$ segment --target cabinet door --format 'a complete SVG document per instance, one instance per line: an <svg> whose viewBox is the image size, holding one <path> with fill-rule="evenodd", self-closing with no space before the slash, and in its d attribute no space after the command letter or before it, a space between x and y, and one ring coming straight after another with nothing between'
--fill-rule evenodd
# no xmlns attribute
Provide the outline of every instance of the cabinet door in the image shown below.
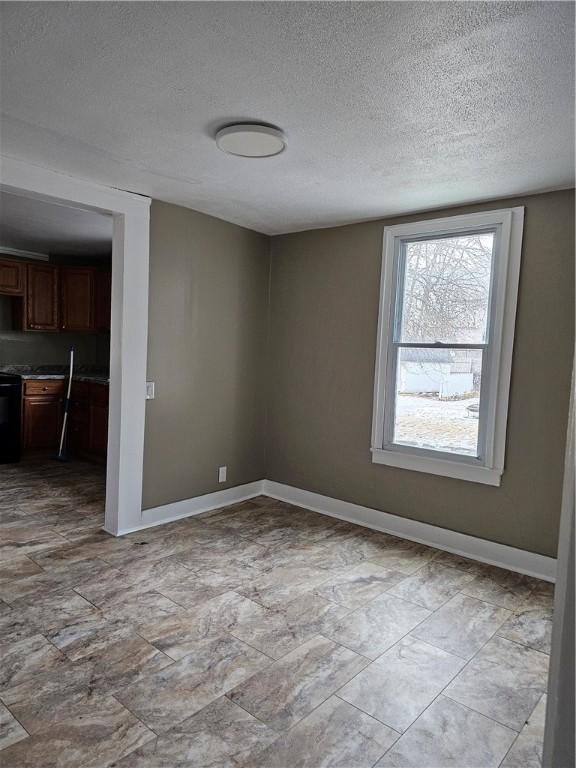
<svg viewBox="0 0 576 768"><path fill-rule="evenodd" d="M24 408L23 418L24 424L24 450L50 449L57 449L59 443L62 412L62 399L49 396L40 397L27 397L23 398Z"/></svg>
<svg viewBox="0 0 576 768"><path fill-rule="evenodd" d="M61 293L61 329L69 331L90 331L94 329L93 314L94 288L94 270L90 268L75 268L63 267L60 275Z"/></svg>
<svg viewBox="0 0 576 768"><path fill-rule="evenodd" d="M90 410L90 453L96 457L103 458L107 455L108 423L108 410L107 406L99 405L92 403Z"/></svg>
<svg viewBox="0 0 576 768"><path fill-rule="evenodd" d="M67 435L66 439L69 452L74 455L83 457L87 455L89 451L89 426L88 422L77 419L72 415L67 427Z"/></svg>
<svg viewBox="0 0 576 768"><path fill-rule="evenodd" d="M52 266L46 265L27 264L26 329L33 330L54 331L58 330L58 269Z"/></svg>
<svg viewBox="0 0 576 768"><path fill-rule="evenodd" d="M100 331L110 330L111 300L111 272L98 269L95 273L95 287L94 310L94 324L95 330Z"/></svg>
<svg viewBox="0 0 576 768"><path fill-rule="evenodd" d="M16 260L0 259L0 294L14 295L19 296L24 295L24 284L25 264Z"/></svg>

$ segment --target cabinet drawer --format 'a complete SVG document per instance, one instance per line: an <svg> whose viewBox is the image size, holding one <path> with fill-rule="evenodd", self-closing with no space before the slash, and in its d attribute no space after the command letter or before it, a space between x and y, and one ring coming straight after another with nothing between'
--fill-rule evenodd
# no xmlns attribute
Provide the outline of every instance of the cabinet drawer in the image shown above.
<svg viewBox="0 0 576 768"><path fill-rule="evenodd" d="M41 395L62 396L65 394L66 384L65 380L28 380L24 382L24 396L35 395Z"/></svg>

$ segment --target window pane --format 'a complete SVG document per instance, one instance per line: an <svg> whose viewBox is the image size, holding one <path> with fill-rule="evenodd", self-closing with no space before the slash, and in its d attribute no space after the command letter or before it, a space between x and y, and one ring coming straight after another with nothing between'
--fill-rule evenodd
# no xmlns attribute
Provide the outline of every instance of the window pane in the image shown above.
<svg viewBox="0 0 576 768"><path fill-rule="evenodd" d="M482 343L486 342L490 283L494 233L480 233L446 237L404 243L403 263L404 267L404 279L401 285L397 311L401 312L398 341L413 343L433 343L437 341L447 343Z"/></svg>
<svg viewBox="0 0 576 768"><path fill-rule="evenodd" d="M399 348L396 381L395 414L393 442L400 444L470 456L477 456L480 388L482 364L482 351L461 349Z"/></svg>

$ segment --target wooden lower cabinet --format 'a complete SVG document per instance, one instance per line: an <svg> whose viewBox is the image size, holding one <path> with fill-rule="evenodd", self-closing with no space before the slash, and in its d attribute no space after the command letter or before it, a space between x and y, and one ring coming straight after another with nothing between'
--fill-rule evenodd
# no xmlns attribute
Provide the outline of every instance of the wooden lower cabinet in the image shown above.
<svg viewBox="0 0 576 768"><path fill-rule="evenodd" d="M107 453L108 419L108 386L100 383L73 381L66 441L68 451L79 458L96 461L104 461ZM67 384L65 380L29 380L24 382L23 391L23 451L30 451L50 449L57 451L59 444L64 412L64 400Z"/></svg>
<svg viewBox="0 0 576 768"><path fill-rule="evenodd" d="M40 395L36 396L24 397L23 420L24 428L23 432L24 450L57 449L59 442L63 411L63 403L61 398L50 395Z"/></svg>
<svg viewBox="0 0 576 768"><path fill-rule="evenodd" d="M107 454L108 422L108 385L90 382L73 382L71 398L70 413L69 449L72 454L91 460L104 461Z"/></svg>
<svg viewBox="0 0 576 768"><path fill-rule="evenodd" d="M92 404L90 408L90 440L89 449L91 454L101 458L105 458L107 453L108 425L108 407L96 404Z"/></svg>

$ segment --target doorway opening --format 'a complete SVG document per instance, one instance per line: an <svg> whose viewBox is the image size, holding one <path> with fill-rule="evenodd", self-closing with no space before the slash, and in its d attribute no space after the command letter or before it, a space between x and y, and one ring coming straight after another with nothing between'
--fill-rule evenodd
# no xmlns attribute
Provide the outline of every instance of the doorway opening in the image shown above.
<svg viewBox="0 0 576 768"><path fill-rule="evenodd" d="M2 281L0 288L0 367L3 379L20 378L20 392L11 394L7 433L19 440L16 450L24 461L0 463L0 472L11 500L51 496L55 504L75 487L85 487L80 497L86 511L98 515L105 530L116 536L141 527L141 506L145 407L148 291L149 198L104 187L9 158L2 158L0 257ZM53 457L58 452L68 386L70 349L74 347L74 364L67 431L63 447L71 462L56 462Z"/></svg>
<svg viewBox="0 0 576 768"><path fill-rule="evenodd" d="M17 521L25 500L25 521L47 520L53 532L85 534L104 525L105 476L108 436L108 402L110 357L111 277L113 223L111 215L71 207L4 191L0 193L0 404L0 430L1 494L13 500L19 510L11 510Z"/></svg>

